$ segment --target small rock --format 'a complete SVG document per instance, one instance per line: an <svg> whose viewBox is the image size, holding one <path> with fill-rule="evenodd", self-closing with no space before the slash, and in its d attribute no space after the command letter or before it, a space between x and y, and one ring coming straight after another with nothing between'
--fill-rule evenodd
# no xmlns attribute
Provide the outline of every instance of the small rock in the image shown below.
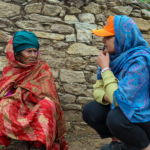
<svg viewBox="0 0 150 150"><path fill-rule="evenodd" d="M103 22L107 20L106 19L104 15L102 14L96 14L96 21L98 21L99 23L99 21Z"/></svg>
<svg viewBox="0 0 150 150"><path fill-rule="evenodd" d="M96 66L88 65L87 65L85 69L85 70L93 72L96 72L97 71L97 67Z"/></svg>
<svg viewBox="0 0 150 150"><path fill-rule="evenodd" d="M83 92L83 95L87 97L93 97L93 89L87 89L87 90Z"/></svg>
<svg viewBox="0 0 150 150"><path fill-rule="evenodd" d="M142 16L143 18L148 20L149 18L150 20L150 12L149 11L145 9L141 9Z"/></svg>
<svg viewBox="0 0 150 150"><path fill-rule="evenodd" d="M75 7L68 7L67 10L68 13L71 14L80 14L82 11L79 9Z"/></svg>
<svg viewBox="0 0 150 150"><path fill-rule="evenodd" d="M66 13L66 10L62 9L59 16L62 17L64 17Z"/></svg>
<svg viewBox="0 0 150 150"><path fill-rule="evenodd" d="M76 103L82 104L85 105L90 102L95 100L93 99L95 98L87 97L78 97L78 100L77 98Z"/></svg>

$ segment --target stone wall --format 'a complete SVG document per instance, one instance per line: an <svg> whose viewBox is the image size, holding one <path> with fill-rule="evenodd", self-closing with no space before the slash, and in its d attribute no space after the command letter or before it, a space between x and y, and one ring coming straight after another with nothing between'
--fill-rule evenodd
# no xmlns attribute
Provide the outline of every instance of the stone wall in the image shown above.
<svg viewBox="0 0 150 150"><path fill-rule="evenodd" d="M61 104L65 114L67 131L76 130L84 130L86 124L83 122L81 113L84 105L93 100L92 93L92 86L96 81L96 73L97 71L96 60L99 50L103 48L102 38L96 36L91 33L91 29L99 29L103 28L109 16L117 14L130 16L136 22L144 37L150 45L150 34L149 36L150 28L150 11L149 13L150 6L140 0L65 0L58 1L60 0L0 0L0 73L7 62L5 56L5 47L11 36L17 31L22 30L26 30L34 32L38 37L40 44L40 55L42 59L46 60L52 69L59 95Z"/></svg>

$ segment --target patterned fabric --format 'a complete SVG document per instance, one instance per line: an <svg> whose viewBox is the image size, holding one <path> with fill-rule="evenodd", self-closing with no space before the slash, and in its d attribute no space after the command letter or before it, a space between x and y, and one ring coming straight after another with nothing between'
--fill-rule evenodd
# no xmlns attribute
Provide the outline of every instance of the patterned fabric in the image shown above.
<svg viewBox="0 0 150 150"><path fill-rule="evenodd" d="M0 130L4 135L13 139L28 141L39 141L46 145L46 150L67 150L68 146L65 141L63 136L65 132L65 121L62 109L57 96L57 92L52 74L50 67L49 67L44 60L43 62L39 57L37 62L30 64L26 65L19 62L15 60L14 56L13 45L13 38L11 38L6 48L6 56L9 61L7 66L3 69L2 78L0 81L1 86L0 87ZM9 94L10 89L13 95Z"/></svg>
<svg viewBox="0 0 150 150"><path fill-rule="evenodd" d="M144 122L150 121L150 100L149 96L150 92L150 87L149 83L150 81L149 75L150 77L150 50L148 44L142 35L134 21L126 16L115 16L114 18L115 36L115 55L110 55L110 66L114 74L119 81L118 85L118 89L114 92L114 96L113 103L111 107L114 108L114 102L116 98L116 100L119 106L125 115L130 121L135 123Z"/></svg>
<svg viewBox="0 0 150 150"><path fill-rule="evenodd" d="M18 52L28 48L36 48L38 51L39 47L39 43L37 38L35 34L31 32L25 31L19 31L15 33L13 37L13 46L14 52Z"/></svg>

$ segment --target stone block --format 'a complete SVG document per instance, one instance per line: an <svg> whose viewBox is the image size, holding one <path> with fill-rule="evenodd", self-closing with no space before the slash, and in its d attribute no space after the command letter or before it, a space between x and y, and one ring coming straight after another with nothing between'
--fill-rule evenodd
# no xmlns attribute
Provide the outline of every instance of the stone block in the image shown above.
<svg viewBox="0 0 150 150"><path fill-rule="evenodd" d="M79 122L83 121L82 116L82 115L81 111L75 111L71 110L73 111L64 111L65 119L67 121L71 122L72 121Z"/></svg>
<svg viewBox="0 0 150 150"><path fill-rule="evenodd" d="M51 27L52 32L54 32L62 34L71 34L75 32L73 27L72 27L68 25L57 24L53 24Z"/></svg>
<svg viewBox="0 0 150 150"><path fill-rule="evenodd" d="M76 103L82 104L83 106L92 101L94 101L94 98L88 97L78 97L78 100L77 98Z"/></svg>
<svg viewBox="0 0 150 150"><path fill-rule="evenodd" d="M76 42L76 35L74 34L69 34L71 35L66 35L66 42Z"/></svg>
<svg viewBox="0 0 150 150"><path fill-rule="evenodd" d="M76 82L77 83L81 83L85 82L85 80L84 73L81 71L75 71L63 69L61 69L60 72L60 80L63 82L71 83Z"/></svg>
<svg viewBox="0 0 150 150"><path fill-rule="evenodd" d="M89 12L93 14L97 14L101 13L100 5L97 4L93 2L90 2L87 6L83 7L83 9L85 12Z"/></svg>
<svg viewBox="0 0 150 150"><path fill-rule="evenodd" d="M70 45L67 51L65 51L69 54L81 56L92 56L90 55L95 56L93 55L98 56L99 52L99 51L96 47L92 46L89 46L82 43L75 43L71 45Z"/></svg>
<svg viewBox="0 0 150 150"><path fill-rule="evenodd" d="M44 0L44 2L52 4L59 4L61 2L58 0Z"/></svg>
<svg viewBox="0 0 150 150"><path fill-rule="evenodd" d="M64 40L65 38L65 36L61 34L50 33L44 32L33 31L36 35L36 36L40 38L44 38L54 40Z"/></svg>
<svg viewBox="0 0 150 150"><path fill-rule="evenodd" d="M82 106L77 104L66 104L61 107L65 110L76 110L81 111L82 110Z"/></svg>
<svg viewBox="0 0 150 150"><path fill-rule="evenodd" d="M46 5L48 4L44 5L44 7L42 13L43 15L50 16L58 16L60 13L62 9L60 6L50 5Z"/></svg>
<svg viewBox="0 0 150 150"><path fill-rule="evenodd" d="M79 9L75 7L67 7L67 10L68 14L80 14L82 11Z"/></svg>
<svg viewBox="0 0 150 150"><path fill-rule="evenodd" d="M83 94L84 96L89 97L93 97L93 89L88 89L84 91Z"/></svg>
<svg viewBox="0 0 150 150"><path fill-rule="evenodd" d="M57 23L58 22L62 23L63 22L60 18L56 17L43 16L43 15L36 14L33 14L29 15L29 17L32 21L33 20L40 22L47 23Z"/></svg>
<svg viewBox="0 0 150 150"><path fill-rule="evenodd" d="M89 13L82 13L84 14L79 14L78 17L80 22L87 23L95 23L95 18L93 14Z"/></svg>
<svg viewBox="0 0 150 150"><path fill-rule="evenodd" d="M149 20L150 18L150 11L149 11L145 9L141 9L141 13L143 18Z"/></svg>
<svg viewBox="0 0 150 150"><path fill-rule="evenodd" d="M7 61L6 56L0 56L0 71L3 71L3 69L8 63L8 59Z"/></svg>
<svg viewBox="0 0 150 150"><path fill-rule="evenodd" d="M93 72L97 72L97 67L96 66L88 65L85 67L85 70Z"/></svg>
<svg viewBox="0 0 150 150"><path fill-rule="evenodd" d="M87 63L82 57L67 57L65 61L66 66L68 69L77 70L83 70L85 67Z"/></svg>
<svg viewBox="0 0 150 150"><path fill-rule="evenodd" d="M13 4L7 3L0 1L0 17L3 18L8 17L12 17L20 14L21 7L17 5Z"/></svg>
<svg viewBox="0 0 150 150"><path fill-rule="evenodd" d="M76 99L76 96L70 94L66 94L62 96L60 96L60 99L61 103L68 104L74 103Z"/></svg>
<svg viewBox="0 0 150 150"><path fill-rule="evenodd" d="M80 21L75 17L77 16L73 15L66 15L64 19L65 23L70 24L74 24Z"/></svg>
<svg viewBox="0 0 150 150"><path fill-rule="evenodd" d="M16 24L18 27L26 30L44 30L43 26L41 25L43 24L38 23L40 22L34 21L27 21L29 20L25 21L24 20L22 21L17 21Z"/></svg>
<svg viewBox="0 0 150 150"><path fill-rule="evenodd" d="M6 42L10 42L9 41L12 36L9 35L9 33L1 31L0 32L0 43Z"/></svg>
<svg viewBox="0 0 150 150"><path fill-rule="evenodd" d="M129 16L133 9L131 6L117 6L113 7L109 10L117 14L121 15L125 15Z"/></svg>
<svg viewBox="0 0 150 150"><path fill-rule="evenodd" d="M33 13L38 14L42 13L41 12L42 7L42 3L36 3L32 4L26 5L25 9L24 9L27 15L28 14L35 14Z"/></svg>

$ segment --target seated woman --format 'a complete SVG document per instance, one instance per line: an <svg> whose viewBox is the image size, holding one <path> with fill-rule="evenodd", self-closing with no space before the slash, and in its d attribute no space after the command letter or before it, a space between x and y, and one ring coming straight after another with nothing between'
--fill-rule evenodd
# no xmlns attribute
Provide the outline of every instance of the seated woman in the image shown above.
<svg viewBox="0 0 150 150"><path fill-rule="evenodd" d="M36 35L31 32L23 31L19 31L11 38L6 48L6 56L8 60L8 65L4 68L2 73L2 77L0 81L0 144L2 145L9 146L11 139L22 140L21 144L16 149L25 150L41 149L54 150L67 150L68 146L64 139L65 127L65 121L64 117L63 112L58 99L57 92L52 74L50 67L44 61L39 58L39 43Z"/></svg>
<svg viewBox="0 0 150 150"><path fill-rule="evenodd" d="M105 138L112 137L113 141L109 144L102 146L100 150L150 150L150 83L150 49L148 44L142 35L140 31L134 21L130 18L126 16L110 16L108 20L104 29L98 30L92 30L95 35L103 37L104 49L105 50L101 51L97 59L97 64L99 68L97 76L97 81L94 86L94 90L93 94L96 101L91 102L86 105L83 110L83 118L87 124L93 128L100 134L101 138Z"/></svg>

